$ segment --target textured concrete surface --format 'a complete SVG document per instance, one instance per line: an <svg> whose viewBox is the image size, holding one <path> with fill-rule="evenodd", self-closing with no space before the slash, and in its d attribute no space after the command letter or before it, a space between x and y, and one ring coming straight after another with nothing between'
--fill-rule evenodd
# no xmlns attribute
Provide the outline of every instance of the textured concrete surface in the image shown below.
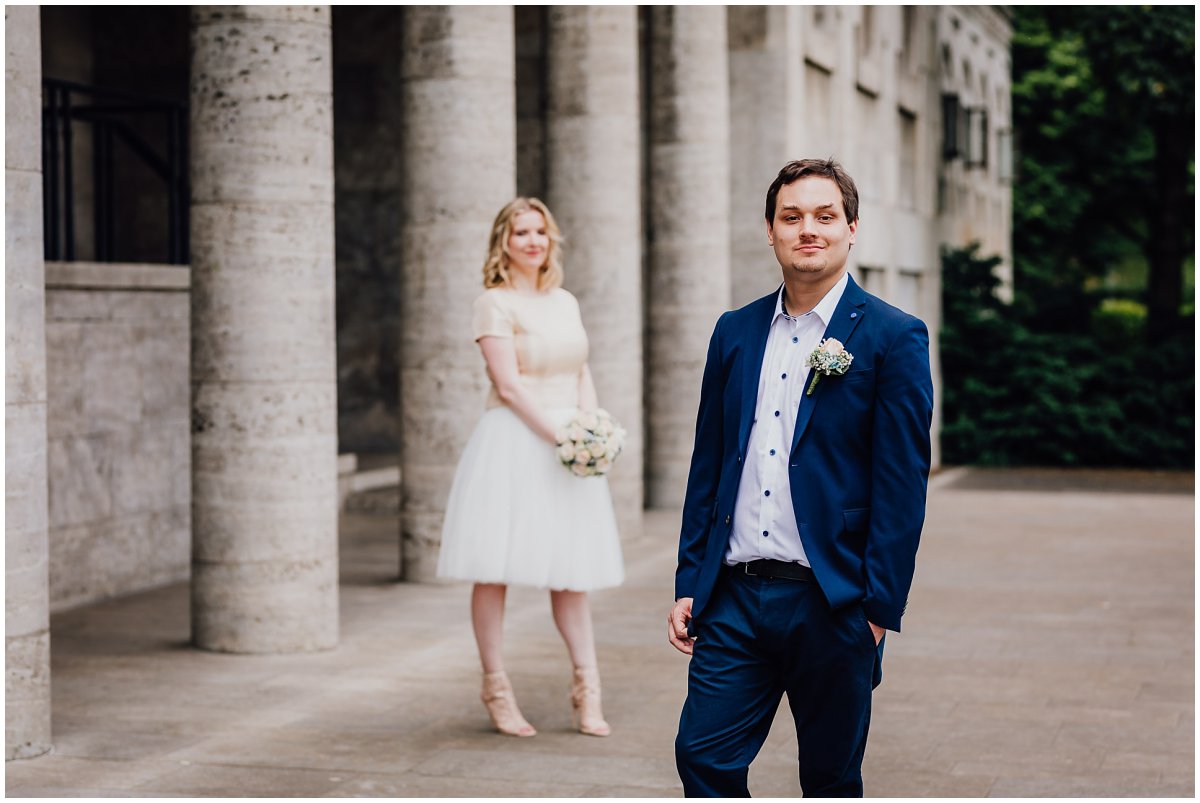
<svg viewBox="0 0 1200 803"><path fill-rule="evenodd" d="M54 752L6 766L7 794L15 796L680 796L671 747L686 683L686 659L667 646L663 631L671 592L677 512L648 513L643 538L627 546L628 582L593 597L606 712L615 734L604 740L570 731L569 668L543 593L513 589L506 626L508 668L525 712L541 733L522 741L492 733L478 698L478 666L467 615L467 585L395 584L395 517L351 515L342 520L342 640L336 651L295 656L233 656L188 649L188 591L182 584L53 617ZM955 471L935 478L918 572L903 635L890 635L864 769L870 796L1192 796L1194 792L1193 475ZM786 705L751 772L750 790L760 796L797 796L795 742Z"/></svg>
<svg viewBox="0 0 1200 803"><path fill-rule="evenodd" d="M404 575L412 580L434 578L445 507L458 458L483 410L488 380L471 329L471 303L483 292L482 271L494 216L515 196L515 102L513 13L511 7L405 7L401 63L403 115L403 217L399 220L402 273L400 371L401 445L404 496L401 539Z"/></svg>
<svg viewBox="0 0 1200 803"><path fill-rule="evenodd" d="M680 403L683 387L694 393L700 386L709 338L717 317L730 308L729 117L726 11L725 7L661 6L649 10L650 44L644 55L649 61L649 166L647 316L644 343L646 362L646 505L663 509L683 504L695 432L696 403Z"/></svg>
<svg viewBox="0 0 1200 803"><path fill-rule="evenodd" d="M37 7L5 7L5 250L4 281L6 328L5 359L5 636L6 758L36 756L48 749L50 736L50 686L48 652L48 502L45 296L42 232L42 214L40 14Z"/></svg>
<svg viewBox="0 0 1200 803"><path fill-rule="evenodd" d="M192 67L190 116L191 180L192 582L194 639L213 650L265 653L327 649L337 644L337 426L334 314L333 118L330 7L247 6L213 7L192 7Z"/></svg>
<svg viewBox="0 0 1200 803"><path fill-rule="evenodd" d="M187 267L88 263L52 263L47 266L46 316L48 423L50 603L53 612L187 578L190 564L190 403L188 390L189 352L189 271Z"/></svg>
<svg viewBox="0 0 1200 803"><path fill-rule="evenodd" d="M601 406L611 412L628 432L622 457L608 476L622 536L637 537L641 521L635 512L643 508L643 378L642 208L639 131L638 30L637 8L614 6L556 6L549 8L547 30L547 103L545 113L546 200L563 233L564 286L577 296L590 343L589 363Z"/></svg>

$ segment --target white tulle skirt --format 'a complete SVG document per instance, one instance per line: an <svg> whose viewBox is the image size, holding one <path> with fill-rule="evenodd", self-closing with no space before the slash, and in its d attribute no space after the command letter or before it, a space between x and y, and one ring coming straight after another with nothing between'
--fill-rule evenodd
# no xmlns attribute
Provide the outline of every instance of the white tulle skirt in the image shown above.
<svg viewBox="0 0 1200 803"><path fill-rule="evenodd" d="M577 478L560 463L552 446L539 438L506 406L486 411L470 437L457 468L446 509L437 573L439 577L490 583L517 584L557 590L587 591L619 585L625 579L620 542L607 479L602 477ZM575 410L557 409L548 411L557 424L567 423Z"/></svg>

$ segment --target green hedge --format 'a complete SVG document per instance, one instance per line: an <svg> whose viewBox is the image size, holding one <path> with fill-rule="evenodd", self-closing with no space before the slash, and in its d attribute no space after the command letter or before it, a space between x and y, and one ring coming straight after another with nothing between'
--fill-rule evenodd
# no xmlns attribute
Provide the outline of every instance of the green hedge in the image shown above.
<svg viewBox="0 0 1200 803"><path fill-rule="evenodd" d="M1191 320L1176 334L1157 344L1146 343L1144 307L1128 300L1092 299L1092 307L1073 312L1081 331L1033 332L1016 310L994 298L996 259L979 258L975 247L943 252L944 315L941 342L943 391L942 458L946 464L1149 467L1191 469L1194 464L1194 345Z"/></svg>

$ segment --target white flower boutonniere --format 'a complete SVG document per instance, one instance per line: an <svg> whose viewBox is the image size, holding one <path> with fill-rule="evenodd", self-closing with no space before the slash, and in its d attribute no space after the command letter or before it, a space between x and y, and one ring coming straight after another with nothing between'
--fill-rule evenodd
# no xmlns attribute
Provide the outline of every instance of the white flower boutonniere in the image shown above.
<svg viewBox="0 0 1200 803"><path fill-rule="evenodd" d="M812 379L806 391L806 396L810 396L822 375L828 375L840 376L845 374L853 360L853 355L847 351L841 342L833 338L828 338L820 343L818 347L807 357L806 365L812 369Z"/></svg>

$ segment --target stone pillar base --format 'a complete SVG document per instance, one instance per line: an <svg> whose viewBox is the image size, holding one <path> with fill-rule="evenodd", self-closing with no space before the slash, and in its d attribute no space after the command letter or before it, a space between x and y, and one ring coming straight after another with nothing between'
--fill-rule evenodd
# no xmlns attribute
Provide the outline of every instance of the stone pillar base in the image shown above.
<svg viewBox="0 0 1200 803"><path fill-rule="evenodd" d="M48 630L27 636L6 638L6 672L5 695L6 719L6 760L33 758L47 753L51 748L50 685L50 640Z"/></svg>

